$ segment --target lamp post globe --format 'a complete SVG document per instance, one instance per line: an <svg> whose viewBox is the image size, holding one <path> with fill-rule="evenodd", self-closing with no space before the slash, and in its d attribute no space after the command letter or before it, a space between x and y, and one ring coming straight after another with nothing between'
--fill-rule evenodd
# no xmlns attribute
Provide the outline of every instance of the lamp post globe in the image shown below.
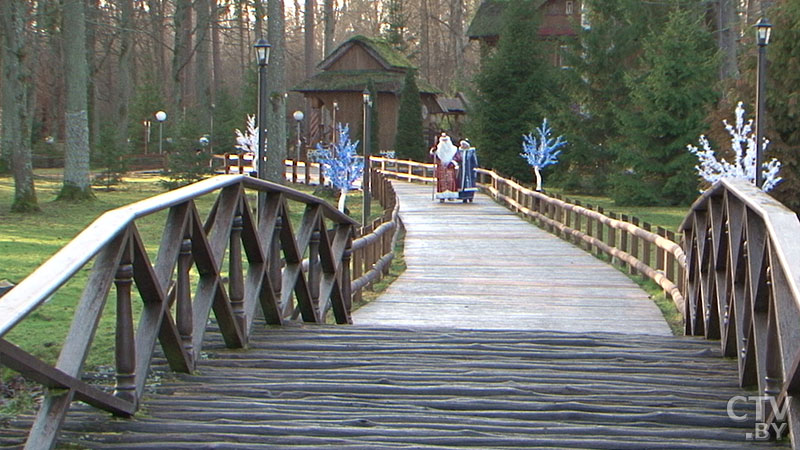
<svg viewBox="0 0 800 450"><path fill-rule="evenodd" d="M265 142L266 138L267 92L267 77L266 71L269 60L271 46L265 39L261 38L254 45L259 69L258 72L258 113L257 120L258 134L257 173L258 178L262 180L266 179L266 153ZM259 191L258 198L258 208L259 212L263 211L266 199L264 191Z"/></svg>
<svg viewBox="0 0 800 450"><path fill-rule="evenodd" d="M755 185L760 188L763 186L763 148L765 121L765 112L766 108L765 101L766 69L766 47L769 43L772 26L766 18L763 16L755 26L758 49L757 59L756 102L756 150L755 173Z"/></svg>
<svg viewBox="0 0 800 450"><path fill-rule="evenodd" d="M297 177L297 169L300 159L300 150L302 146L301 129L301 122L304 118L304 112L298 110L293 113L293 117L296 122L296 150L295 161L293 167L293 178L296 183ZM305 171L309 170L306 164Z"/></svg>
<svg viewBox="0 0 800 450"><path fill-rule="evenodd" d="M362 181L363 198L362 217L362 225L366 226L371 214L371 163L370 159L371 155L371 126L372 94L366 87L362 93L363 107L363 155L364 159Z"/></svg>
<svg viewBox="0 0 800 450"><path fill-rule="evenodd" d="M167 118L167 113L162 110L160 110L155 113L155 117L159 124L159 154L163 154L163 123Z"/></svg>

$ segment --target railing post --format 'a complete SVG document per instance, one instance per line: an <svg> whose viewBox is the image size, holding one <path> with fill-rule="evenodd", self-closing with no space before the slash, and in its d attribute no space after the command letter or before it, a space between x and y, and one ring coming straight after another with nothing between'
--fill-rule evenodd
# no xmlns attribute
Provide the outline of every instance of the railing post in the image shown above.
<svg viewBox="0 0 800 450"><path fill-rule="evenodd" d="M351 251L352 263L352 279L359 279L364 273L363 269L365 265L367 246L364 246L357 250ZM357 289L352 295L354 302L360 302L362 299L362 289ZM360 235L361 236L368 234L366 227L362 227Z"/></svg>
<svg viewBox="0 0 800 450"><path fill-rule="evenodd" d="M314 230L312 233L309 244L309 253L308 260L309 260L307 277L310 294L312 298L312 303L319 309L319 300L321 277L321 268L319 254L319 248L321 235L319 230Z"/></svg>
<svg viewBox="0 0 800 450"><path fill-rule="evenodd" d="M640 258L639 249L639 239L633 234L631 234L631 252L632 256L638 259ZM640 220L636 217L631 217L630 219L632 224L639 227ZM629 265L629 272L632 276L638 272L633 265Z"/></svg>
<svg viewBox="0 0 800 450"><path fill-rule="evenodd" d="M581 214L577 212L574 212L573 221L575 230L579 232L584 231L581 229L582 225ZM586 249L588 244L584 244L582 240L575 236L573 241L582 247L582 248ZM574 204L580 207L581 205L579 201L575 201ZM590 245L588 248L591 249Z"/></svg>
<svg viewBox="0 0 800 450"><path fill-rule="evenodd" d="M342 259L342 271L340 283L342 287L343 302L346 311L347 323L353 323L350 314L352 310L352 300L353 302L351 286L352 280L350 269L352 249L353 240L351 231L351 234L347 241Z"/></svg>
<svg viewBox="0 0 800 450"><path fill-rule="evenodd" d="M130 402L135 402L136 398L135 389L135 345L131 299L131 289L134 273L132 261L132 243L129 237L123 257L116 272L114 282L116 289L116 334L115 341L116 383L114 395Z"/></svg>
<svg viewBox="0 0 800 450"><path fill-rule="evenodd" d="M306 155L306 159L304 162L304 177L306 186L309 186L311 182L310 174L311 172L311 164Z"/></svg>
<svg viewBox="0 0 800 450"><path fill-rule="evenodd" d="M599 236L600 241L605 243L609 243L609 240L604 237L605 231L603 222L597 221L597 229L596 234L598 238ZM604 215L604 208L600 206L596 207L596 211L602 215ZM603 251L598 247L595 253L599 256L603 254Z"/></svg>
<svg viewBox="0 0 800 450"><path fill-rule="evenodd" d="M656 252L656 270L664 271L665 267L665 252L661 247L657 247ZM667 230L660 226L657 229L657 234L662 237L666 238L667 234Z"/></svg>
<svg viewBox="0 0 800 450"><path fill-rule="evenodd" d="M228 290L231 306L237 325L241 334L245 339L247 338L246 321L244 306L244 282L243 267L241 249L241 237L243 222L241 213L238 210L233 220L229 243L229 283Z"/></svg>
<svg viewBox="0 0 800 450"><path fill-rule="evenodd" d="M176 326L181 339L183 349L192 366L194 364L193 343L193 320L192 316L193 312L189 272L191 268L192 255L191 251L192 247L192 242L191 237L186 235L181 243L180 254L178 261L176 287Z"/></svg>
<svg viewBox="0 0 800 450"><path fill-rule="evenodd" d="M644 262L647 266L652 267L652 263L651 244L649 240L643 240L642 247L643 245L643 253L642 258ZM652 228L651 224L647 222L642 222L642 228L646 231L651 232Z"/></svg>
<svg viewBox="0 0 800 450"><path fill-rule="evenodd" d="M612 248L616 248L616 228L612 227L613 226L608 226L608 245ZM617 214L612 212L610 212L606 215L610 218L616 220ZM613 256L609 255L611 258L612 264L615 259Z"/></svg>
<svg viewBox="0 0 800 450"><path fill-rule="evenodd" d="M676 260L674 256L671 252L666 252L666 275L668 279L674 282L676 281L675 276L675 272ZM670 241L675 242L675 233L668 230L666 236Z"/></svg>
<svg viewBox="0 0 800 450"><path fill-rule="evenodd" d="M628 244L628 238L629 238L627 230L620 230L620 250L625 253L629 253L630 251ZM623 222L629 222L629 217L624 214L619 214L619 220ZM623 261L619 261L619 262L623 268L628 265Z"/></svg>
<svg viewBox="0 0 800 450"><path fill-rule="evenodd" d="M589 237L596 237L594 233L594 219L588 216L587 215L586 224L586 232ZM585 206L586 209L590 210L594 209L592 205L587 203ZM589 245L586 250L591 253L593 250L593 246Z"/></svg>
<svg viewBox="0 0 800 450"><path fill-rule="evenodd" d="M271 255L269 255L269 274L273 287L275 299L280 300L282 292L282 276L281 247L280 235L282 228L282 217L278 216L276 220L272 237L273 241L271 247ZM280 313L285 317L291 313L291 305L279 305L284 310Z"/></svg>

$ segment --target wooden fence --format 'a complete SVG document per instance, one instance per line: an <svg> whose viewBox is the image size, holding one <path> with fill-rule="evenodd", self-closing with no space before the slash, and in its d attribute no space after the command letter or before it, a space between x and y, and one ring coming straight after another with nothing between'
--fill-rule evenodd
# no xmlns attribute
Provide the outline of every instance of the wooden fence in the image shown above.
<svg viewBox="0 0 800 450"><path fill-rule="evenodd" d="M676 242L674 233L658 227L654 233L651 225L629 216L603 212L603 208L593 209L591 205L583 206L527 188L515 181L503 178L494 172L483 169L477 169L479 177L478 183L481 188L511 209L537 222L543 227L565 239L582 246L585 250L599 254L605 254L624 266L632 274L639 273L656 282L672 299L679 311L684 314L685 304L682 286L686 259L682 247Z"/></svg>
<svg viewBox="0 0 800 450"><path fill-rule="evenodd" d="M583 246L585 250L598 254L605 254L624 266L632 274L639 273L655 281L672 299L683 315L685 305L682 286L685 267L685 255L673 232L660 227L655 227L634 217L605 212L603 208L573 203L529 189L515 181L504 178L492 171L477 169L479 177L478 184L481 189L511 209L537 222L542 226L563 238ZM434 182L434 164L374 157L371 162L377 171L388 176L409 181Z"/></svg>
<svg viewBox="0 0 800 450"><path fill-rule="evenodd" d="M800 313L800 224L796 214L749 183L739 180L721 180L697 200L681 226L685 239L688 272L686 318L687 333L720 340L723 352L726 356L738 358L741 386L758 386L757 395L764 396L765 423L774 435L776 423L788 423L793 447L798 448L800 432Z"/></svg>
<svg viewBox="0 0 800 450"><path fill-rule="evenodd" d="M32 449L52 448L71 401L80 400L118 416L131 416L139 407L157 340L172 370L192 373L200 357L207 328L222 335L227 346L238 349L246 345L255 316L262 314L268 324L283 324L296 320L321 324L330 318L340 324L349 323L353 295L387 271L399 222L396 198L389 182L377 173L373 181L376 198L384 205L383 215L363 230L358 223L320 199L283 186L241 175L223 175L107 212L11 290L0 300L0 363L49 389L34 420L26 447ZM87 265L91 265L89 276L75 310L73 321L55 365L50 365L5 339L8 332L34 312ZM83 381L84 365L103 314L112 314L115 325L115 386L106 389ZM161 211L168 213L155 261L151 260L136 221ZM201 219L195 201L204 195L219 193L205 221ZM290 204L304 209L296 231L290 217ZM112 292L116 308L103 308ZM207 327L213 309L213 325Z"/></svg>

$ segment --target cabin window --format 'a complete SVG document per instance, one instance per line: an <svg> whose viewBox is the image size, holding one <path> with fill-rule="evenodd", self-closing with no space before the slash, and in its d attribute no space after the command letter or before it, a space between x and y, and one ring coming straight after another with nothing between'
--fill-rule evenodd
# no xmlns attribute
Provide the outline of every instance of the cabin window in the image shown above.
<svg viewBox="0 0 800 450"><path fill-rule="evenodd" d="M573 10L573 1L566 1L565 4L565 14L568 15L572 15L574 11Z"/></svg>

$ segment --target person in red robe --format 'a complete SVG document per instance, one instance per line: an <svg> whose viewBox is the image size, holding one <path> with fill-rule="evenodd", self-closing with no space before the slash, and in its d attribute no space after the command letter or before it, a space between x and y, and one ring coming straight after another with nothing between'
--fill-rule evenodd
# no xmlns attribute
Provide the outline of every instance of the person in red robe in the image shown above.
<svg viewBox="0 0 800 450"><path fill-rule="evenodd" d="M437 145L431 149L430 153L434 156L434 161L436 165L435 172L436 180L436 194L433 196L441 202L450 199L458 199L458 178L457 174L458 168L455 158L457 154L457 147L452 143L451 139L446 133L442 133L438 140Z"/></svg>

